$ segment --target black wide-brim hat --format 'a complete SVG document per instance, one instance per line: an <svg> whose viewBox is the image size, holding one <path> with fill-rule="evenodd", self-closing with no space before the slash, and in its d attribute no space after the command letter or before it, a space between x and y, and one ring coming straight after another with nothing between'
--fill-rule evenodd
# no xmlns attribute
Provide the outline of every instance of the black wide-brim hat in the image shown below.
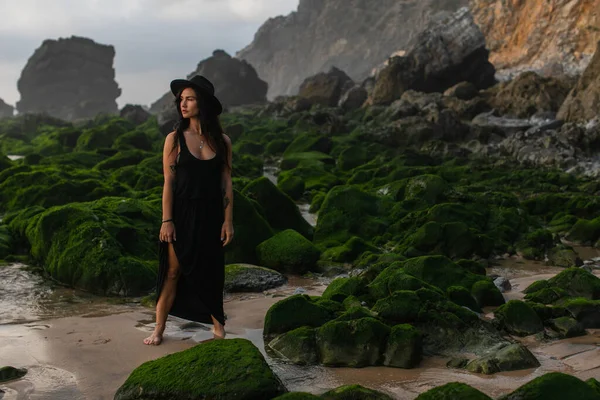
<svg viewBox="0 0 600 400"><path fill-rule="evenodd" d="M215 97L214 92L215 92L213 84L206 78L200 75L196 75L189 80L183 79L179 79L173 80L170 84L171 91L176 96L184 89L190 87L196 89L206 103L210 108L213 111L218 115L222 113L223 107L219 100Z"/></svg>

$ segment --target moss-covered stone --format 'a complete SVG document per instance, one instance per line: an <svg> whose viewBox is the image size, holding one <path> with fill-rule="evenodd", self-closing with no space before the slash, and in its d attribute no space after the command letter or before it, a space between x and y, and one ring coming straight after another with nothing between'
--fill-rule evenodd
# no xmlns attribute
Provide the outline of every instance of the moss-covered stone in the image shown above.
<svg viewBox="0 0 600 400"><path fill-rule="evenodd" d="M560 317L548 321L548 325L559 334L561 338L567 338L585 335L586 333L581 324L578 323L574 318L568 317Z"/></svg>
<svg viewBox="0 0 600 400"><path fill-rule="evenodd" d="M565 270L547 281L549 287L556 287L564 290L571 296L578 297L582 297L590 299L600 299L600 279L593 274L581 268L572 267Z"/></svg>
<svg viewBox="0 0 600 400"><path fill-rule="evenodd" d="M442 256L424 256L409 259L404 262L404 272L420 279L428 283L445 290L451 286L462 286L469 289L477 282L481 279L481 276L476 275L466 271L454 263L449 258Z"/></svg>
<svg viewBox="0 0 600 400"><path fill-rule="evenodd" d="M523 345L516 343L505 347L493 353L493 354L476 359L468 363L465 368L469 371L477 373L492 374L499 372L519 370L538 367L540 364L533 354Z"/></svg>
<svg viewBox="0 0 600 400"><path fill-rule="evenodd" d="M523 290L523 292L527 294L534 293L541 290L549 287L548 281L546 280L538 280L533 283Z"/></svg>
<svg viewBox="0 0 600 400"><path fill-rule="evenodd" d="M11 234L7 225L2 224L0 227L0 259L5 259L8 255L12 253L12 247L13 239Z"/></svg>
<svg viewBox="0 0 600 400"><path fill-rule="evenodd" d="M436 204L442 197L447 188L447 184L445 180L439 176L427 174L411 178L407 184L405 191L405 200L418 200L431 205Z"/></svg>
<svg viewBox="0 0 600 400"><path fill-rule="evenodd" d="M285 393L285 388L274 373L270 369L261 353L251 342L245 339L229 339L203 343L189 349L147 362L135 369L115 395L115 400L171 398L204 399L208 398L257 400L272 398Z"/></svg>
<svg viewBox="0 0 600 400"><path fill-rule="evenodd" d="M413 368L417 366L421 360L422 356L422 339L421 334L417 329L410 325L406 324L400 324L392 327L385 352L383 364L386 366L404 368Z"/></svg>
<svg viewBox="0 0 600 400"><path fill-rule="evenodd" d="M243 189L242 193L248 197L257 201L263 207L267 220L272 227L279 230L292 229L298 232L306 238L311 239L313 234L313 228L302 216L292 199L276 187L270 180L265 177L261 177L251 182Z"/></svg>
<svg viewBox="0 0 600 400"><path fill-rule="evenodd" d="M345 312L335 319L335 321L346 321L355 320L368 317L378 318L377 314L369 310L369 309L358 304L348 308Z"/></svg>
<svg viewBox="0 0 600 400"><path fill-rule="evenodd" d="M269 343L269 347L293 363L299 365L309 365L318 363L318 358L315 337L315 330L308 327L301 327L285 333L277 337Z"/></svg>
<svg viewBox="0 0 600 400"><path fill-rule="evenodd" d="M349 278L338 278L332 281L325 290L322 295L323 298L334 300L339 302L343 302L345 298L351 295L359 296L359 295L363 294L366 289L364 282L360 277L351 277Z"/></svg>
<svg viewBox="0 0 600 400"><path fill-rule="evenodd" d="M492 400L490 397L466 384L456 382L452 382L432 389L419 395L415 400Z"/></svg>
<svg viewBox="0 0 600 400"><path fill-rule="evenodd" d="M225 262L229 264L238 263L258 263L258 259L256 253L256 246L273 236L273 231L268 223L258 211L253 202L245 196L234 189L234 196L233 219L236 238L232 243L225 247Z"/></svg>
<svg viewBox="0 0 600 400"><path fill-rule="evenodd" d="M373 318L362 318L357 320L345 321L330 321L317 329L316 339L322 364L329 366L339 366L360 367L381 364L381 358L390 330L388 326Z"/></svg>
<svg viewBox="0 0 600 400"><path fill-rule="evenodd" d="M248 264L230 264L225 266L225 275L224 290L228 292L261 292L265 290L283 285L287 282L287 278L278 272L267 268Z"/></svg>
<svg viewBox="0 0 600 400"><path fill-rule="evenodd" d="M467 307L472 310L476 312L481 312L481 309L472 295L470 291L463 287L459 286L451 286L446 291L448 298L455 303L461 306Z"/></svg>
<svg viewBox="0 0 600 400"><path fill-rule="evenodd" d="M289 273L301 274L315 269L316 263L320 256L320 251L309 241L304 236L293 230L289 229L279 233L258 245L256 251L260 264L272 269Z"/></svg>
<svg viewBox="0 0 600 400"><path fill-rule="evenodd" d="M279 178L277 185L279 189L287 195L294 200L300 199L304 193L305 189L305 182L300 177L293 175L283 176L280 180Z"/></svg>
<svg viewBox="0 0 600 400"><path fill-rule="evenodd" d="M456 265L457 264L464 269L472 273L485 276L486 274L486 270L484 265L480 262L472 260L466 259L463 259L456 261Z"/></svg>
<svg viewBox="0 0 600 400"><path fill-rule="evenodd" d="M366 388L360 385L355 384L353 385L347 385L336 388L322 394L321 398L325 400L391 400L391 397L381 392L371 389Z"/></svg>
<svg viewBox="0 0 600 400"><path fill-rule="evenodd" d="M560 245L553 248L549 250L547 255L550 265L567 268L570 267L579 266L583 264L582 260L578 255L573 248L564 245Z"/></svg>
<svg viewBox="0 0 600 400"><path fill-rule="evenodd" d="M567 310L570 315L578 321L582 328L587 329L593 329L600 328L600 300L589 300L585 298L570 298L559 301L559 305Z"/></svg>
<svg viewBox="0 0 600 400"><path fill-rule="evenodd" d="M471 293L480 307L491 306L499 306L505 303L505 300L502 294L499 290L494 284L491 280L481 280L472 285Z"/></svg>
<svg viewBox="0 0 600 400"><path fill-rule="evenodd" d="M497 309L496 309L494 313L497 320L502 328L513 334L520 336L524 336L537 333L543 330L543 326L542 322L536 313L527 303L517 300L511 300Z"/></svg>
<svg viewBox="0 0 600 400"><path fill-rule="evenodd" d="M379 315L386 320L397 324L402 323L408 323L416 321L421 307L421 300L414 291L399 290L394 292L391 296L378 300L371 310L375 311Z"/></svg>
<svg viewBox="0 0 600 400"><path fill-rule="evenodd" d="M597 379L593 378L591 378L584 382L594 389L597 393L600 398L600 383Z"/></svg>
<svg viewBox="0 0 600 400"><path fill-rule="evenodd" d="M303 392L290 392L272 399L275 400L321 400L322 398L309 393Z"/></svg>
<svg viewBox="0 0 600 400"><path fill-rule="evenodd" d="M566 291L562 289L554 287L545 288L535 292L526 294L524 299L534 302L542 304L551 304L568 295Z"/></svg>
<svg viewBox="0 0 600 400"><path fill-rule="evenodd" d="M593 245L600 237L600 217L591 220L581 219L576 222L566 236L567 240L585 245Z"/></svg>
<svg viewBox="0 0 600 400"><path fill-rule="evenodd" d="M308 296L304 295L293 295L276 303L270 307L265 316L263 335L267 336L284 333L303 326L314 327L319 327L334 317L327 309L312 302Z"/></svg>
<svg viewBox="0 0 600 400"><path fill-rule="evenodd" d="M17 379L19 379L27 374L27 370L25 369L17 368L10 366L0 367L0 383L1 383Z"/></svg>
<svg viewBox="0 0 600 400"><path fill-rule="evenodd" d="M323 252L321 259L324 260L329 260L337 262L352 262L361 255L366 252L379 253L380 249L370 244L362 238L354 236L341 246L332 247Z"/></svg>
<svg viewBox="0 0 600 400"><path fill-rule="evenodd" d="M507 395L500 397L499 400L537 400L541 399L548 400L562 400L566 399L589 400L598 400L598 395L594 389L579 379L573 376L558 372L552 372L536 378Z"/></svg>

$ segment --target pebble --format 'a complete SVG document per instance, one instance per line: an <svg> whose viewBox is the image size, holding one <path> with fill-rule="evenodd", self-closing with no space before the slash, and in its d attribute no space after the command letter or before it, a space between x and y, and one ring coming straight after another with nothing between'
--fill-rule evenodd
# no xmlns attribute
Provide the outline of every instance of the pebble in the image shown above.
<svg viewBox="0 0 600 400"><path fill-rule="evenodd" d="M495 279L494 278L494 283L497 288L503 293L512 289L512 286L510 282L507 278L503 277L499 277Z"/></svg>
<svg viewBox="0 0 600 400"><path fill-rule="evenodd" d="M294 294L302 294L306 293L306 289L305 289L301 287L297 287L294 292Z"/></svg>

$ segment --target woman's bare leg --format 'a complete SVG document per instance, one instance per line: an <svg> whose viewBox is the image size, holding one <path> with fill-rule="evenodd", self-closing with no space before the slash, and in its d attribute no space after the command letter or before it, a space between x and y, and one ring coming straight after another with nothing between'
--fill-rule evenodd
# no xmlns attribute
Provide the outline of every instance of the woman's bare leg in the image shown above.
<svg viewBox="0 0 600 400"><path fill-rule="evenodd" d="M160 345L162 341L162 336L165 329L166 319L175 299L177 284L179 277L179 263L173 248L173 243L168 243L168 268L167 277L163 285L160 296L157 302L156 309L156 325L153 333L144 340L144 344L151 345Z"/></svg>
<svg viewBox="0 0 600 400"><path fill-rule="evenodd" d="M226 334L224 326L213 316L211 314L211 316L213 323L213 328L212 332L215 339L224 339Z"/></svg>

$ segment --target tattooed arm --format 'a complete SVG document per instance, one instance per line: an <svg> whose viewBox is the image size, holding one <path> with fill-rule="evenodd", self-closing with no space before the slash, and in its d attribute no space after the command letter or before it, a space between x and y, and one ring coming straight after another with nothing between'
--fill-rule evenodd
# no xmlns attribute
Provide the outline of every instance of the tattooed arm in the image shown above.
<svg viewBox="0 0 600 400"><path fill-rule="evenodd" d="M173 219L173 187L175 175L175 168L177 153L176 149L174 149L175 132L171 132L166 138L163 150L163 166L164 182L162 200L162 221ZM175 239L175 234L174 225L172 222L162 223L161 227L160 240L170 242Z"/></svg>
<svg viewBox="0 0 600 400"><path fill-rule="evenodd" d="M227 147L229 164L223 171L222 176L222 185L224 213L225 217L221 236L225 246L227 244L233 239L233 194L231 174L232 164L232 159L231 140L225 133L223 136Z"/></svg>

